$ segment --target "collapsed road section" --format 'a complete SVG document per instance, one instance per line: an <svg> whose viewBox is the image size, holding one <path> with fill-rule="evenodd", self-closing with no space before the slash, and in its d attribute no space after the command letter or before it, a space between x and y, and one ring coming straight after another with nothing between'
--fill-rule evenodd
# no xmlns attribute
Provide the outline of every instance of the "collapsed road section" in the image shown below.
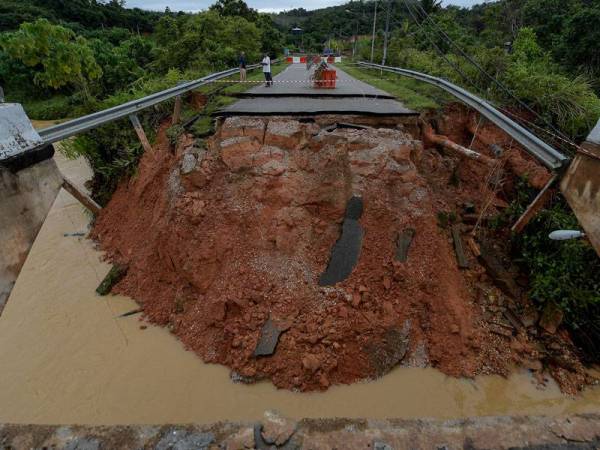
<svg viewBox="0 0 600 450"><path fill-rule="evenodd" d="M557 349L550 364L552 374L566 391L575 392L589 381L571 345L541 344L532 326L537 320L522 320L532 308L520 299L517 286L508 294L499 289L474 252L463 246L464 233L470 228L468 216L485 208L501 208L502 202L484 183L490 167L474 160L445 156L433 148L425 148L414 128L414 119L316 115L312 117L238 116L220 120L215 135L204 141L185 134L174 147L166 136L166 124L161 128L154 150L143 155L136 178L123 182L97 220L93 234L112 261L129 269L113 291L134 297L149 321L166 327L205 361L230 366L234 380L248 382L268 378L278 387L299 390L323 390L333 384L348 383L382 376L397 365L433 366L450 375L507 374L517 364L533 369L543 382L541 359L549 356L539 348ZM335 259L335 248L345 236L344 221L349 219L361 226L360 251L349 252L351 272L319 284ZM464 204L464 220L456 222L440 213ZM458 164L461 170L461 188L447 184ZM461 270L454 248L461 248L469 267ZM361 198L362 208L353 208L351 198ZM561 339L550 334L545 340Z"/></svg>

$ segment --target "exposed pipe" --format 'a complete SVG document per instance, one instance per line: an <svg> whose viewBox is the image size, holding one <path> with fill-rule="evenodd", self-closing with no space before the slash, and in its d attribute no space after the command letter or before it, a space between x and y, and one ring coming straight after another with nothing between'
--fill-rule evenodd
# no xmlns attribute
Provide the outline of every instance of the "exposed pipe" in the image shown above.
<svg viewBox="0 0 600 450"><path fill-rule="evenodd" d="M458 155L459 156L474 160L491 167L495 165L497 161L493 159L457 144L445 136L436 134L433 131L432 127L427 122L422 122L421 128L425 142L431 143L442 146L444 148Z"/></svg>

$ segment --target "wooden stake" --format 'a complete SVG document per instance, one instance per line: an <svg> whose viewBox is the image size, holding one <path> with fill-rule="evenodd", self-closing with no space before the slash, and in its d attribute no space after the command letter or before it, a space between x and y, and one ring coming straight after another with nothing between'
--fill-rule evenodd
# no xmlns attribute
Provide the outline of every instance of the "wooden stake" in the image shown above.
<svg viewBox="0 0 600 450"><path fill-rule="evenodd" d="M132 124L137 134L139 139L143 146L145 151L148 152L152 151L152 148L149 142L142 126L137 115L132 113L129 117Z"/></svg>
<svg viewBox="0 0 600 450"><path fill-rule="evenodd" d="M172 125L175 125L179 123L181 118L182 100L182 99L180 95L176 97L175 102L173 115L172 120Z"/></svg>
<svg viewBox="0 0 600 450"><path fill-rule="evenodd" d="M460 268L469 268L468 260L465 254L464 247L463 247L459 225L454 225L452 228L452 235L454 242L455 250L459 267Z"/></svg>
<svg viewBox="0 0 600 450"><path fill-rule="evenodd" d="M102 208L92 199L85 193L77 188L75 185L65 178L63 178L63 182L62 187L74 197L85 207L89 210L95 215L98 215Z"/></svg>
<svg viewBox="0 0 600 450"><path fill-rule="evenodd" d="M550 199L553 191L549 189L559 177L555 174L539 193L523 214L512 227L511 231L515 233L520 233L533 218L547 203Z"/></svg>
<svg viewBox="0 0 600 450"><path fill-rule="evenodd" d="M469 237L468 239L467 237L467 243L475 257L479 257L481 254L480 248L479 247L475 241L473 237Z"/></svg>

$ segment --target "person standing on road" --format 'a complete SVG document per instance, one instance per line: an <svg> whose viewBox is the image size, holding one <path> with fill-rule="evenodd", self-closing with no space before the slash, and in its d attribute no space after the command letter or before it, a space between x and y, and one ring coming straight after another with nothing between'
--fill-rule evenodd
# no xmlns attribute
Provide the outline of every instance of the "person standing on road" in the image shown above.
<svg viewBox="0 0 600 450"><path fill-rule="evenodd" d="M266 83L266 87L268 87L272 86L273 80L272 82L271 67L271 63L270 58L268 54L265 54L263 59L261 63L262 65Z"/></svg>
<svg viewBox="0 0 600 450"><path fill-rule="evenodd" d="M242 51L239 58L240 77L240 81L246 81L246 59L245 52Z"/></svg>

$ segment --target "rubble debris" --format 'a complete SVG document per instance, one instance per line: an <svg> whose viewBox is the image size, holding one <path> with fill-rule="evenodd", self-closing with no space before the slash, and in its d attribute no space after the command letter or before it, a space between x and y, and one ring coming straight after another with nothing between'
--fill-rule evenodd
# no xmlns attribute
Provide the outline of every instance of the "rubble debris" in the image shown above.
<svg viewBox="0 0 600 450"><path fill-rule="evenodd" d="M477 258L481 256L481 251L479 245L477 244L472 236L471 236L467 238L467 243L473 254L476 258Z"/></svg>
<svg viewBox="0 0 600 450"><path fill-rule="evenodd" d="M337 129L350 129L365 130L369 128L368 126L361 125L357 124L341 122L337 122L325 128L326 131L329 132L333 131Z"/></svg>
<svg viewBox="0 0 600 450"><path fill-rule="evenodd" d="M552 302L550 302L545 306L541 317L539 321L539 326L547 332L551 334L555 334L558 328L562 321L563 317L563 313L562 309Z"/></svg>
<svg viewBox="0 0 600 450"><path fill-rule="evenodd" d="M268 319L262 327L260 336L254 352L254 356L269 356L274 353L281 334L282 334L282 330L279 329L271 319Z"/></svg>
<svg viewBox="0 0 600 450"><path fill-rule="evenodd" d="M454 377L494 373L506 375L515 364L515 349L498 341L507 339L488 330L488 315L500 322L507 304L478 305L476 285L496 289L480 264L472 259L469 271L459 271L447 232L437 225L436 211L454 211L470 201L478 211L483 209L482 183L489 169L468 159L459 166L460 188L446 185L452 159L428 149L400 128L379 128L377 122L366 122L373 128L324 131L321 127L341 120L329 117L305 124L290 117L264 118L225 118L214 135L204 141L195 168L186 176L181 175L182 160L196 140L190 135L182 135L172 155L164 125L159 131L153 152L142 155L137 176L120 184L108 205L101 211L92 232L111 261L131 267L113 291L134 298L143 308L146 321L167 328L204 361L229 366L233 380L249 383L267 379L280 388L302 391L324 390L333 385L380 377L397 364L431 365ZM348 221L355 227L354 265L345 278L333 285L318 284L332 258L332 248L345 236ZM270 357L254 357L261 331L270 317L284 333ZM419 238L410 242L410 256L403 264L396 259L399 231L412 229ZM579 372L557 372L561 385L580 386ZM509 336L516 330L498 325ZM498 210L491 204L490 215ZM526 337L534 335L529 328Z"/></svg>
<svg viewBox="0 0 600 450"><path fill-rule="evenodd" d="M87 234L84 232L73 232L71 233L63 233L63 236L66 237L83 237Z"/></svg>
<svg viewBox="0 0 600 450"><path fill-rule="evenodd" d="M138 314L143 312L143 308L137 308L122 314L117 317L119 318L123 318L128 317L133 315Z"/></svg>
<svg viewBox="0 0 600 450"><path fill-rule="evenodd" d="M493 249L487 243L479 245L481 252L480 259L489 274L500 289L508 295L514 298L520 298L520 291L513 278L504 267L500 260L496 255Z"/></svg>
<svg viewBox="0 0 600 450"><path fill-rule="evenodd" d="M503 316L509 321L514 328L518 331L524 328L524 324L523 323L519 318L510 308L506 308L503 312Z"/></svg>
<svg viewBox="0 0 600 450"><path fill-rule="evenodd" d="M116 283L117 284L126 275L128 270L128 266L126 265L115 264L110 270L98 287L97 286L96 292L101 296L105 296L109 294Z"/></svg>
<svg viewBox="0 0 600 450"><path fill-rule="evenodd" d="M369 343L366 348L377 377L383 376L402 361L406 355L409 345L409 335L411 326L409 321L406 321L402 327L392 327L385 331L385 340L381 343L373 344Z"/></svg>
<svg viewBox="0 0 600 450"><path fill-rule="evenodd" d="M395 259L400 262L406 262L408 258L409 249L416 232L413 228L406 228L403 232L398 234L397 243L397 248L396 252Z"/></svg>
<svg viewBox="0 0 600 450"><path fill-rule="evenodd" d="M291 419L285 418L274 411L266 411L262 423L261 436L265 443L270 445L274 445L278 447L284 446L291 438L296 431L298 426L297 422Z"/></svg>
<svg viewBox="0 0 600 450"><path fill-rule="evenodd" d="M187 449L208 449L211 444L215 441L215 435L210 432L189 431L180 429L173 428L164 434L155 446L156 450ZM86 447L81 447L77 446L74 448L88 448Z"/></svg>

